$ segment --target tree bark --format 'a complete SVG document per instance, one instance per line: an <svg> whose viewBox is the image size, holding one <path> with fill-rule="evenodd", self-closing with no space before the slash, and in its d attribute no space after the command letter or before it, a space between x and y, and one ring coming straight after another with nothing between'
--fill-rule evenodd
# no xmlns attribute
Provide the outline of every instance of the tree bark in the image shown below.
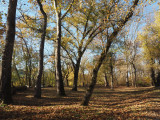
<svg viewBox="0 0 160 120"><path fill-rule="evenodd" d="M126 76L126 87L129 87L129 79L128 75L128 71L127 69Z"/></svg>
<svg viewBox="0 0 160 120"><path fill-rule="evenodd" d="M57 25L57 37L55 45L55 60L56 74L57 88L57 94L61 96L65 96L64 84L63 81L61 67L61 56L60 58L61 54L60 56L61 42L61 10L60 12L56 11Z"/></svg>
<svg viewBox="0 0 160 120"><path fill-rule="evenodd" d="M160 70L158 68L158 74L156 80L156 87L159 87L160 85ZM159 64L160 66L160 61L158 62Z"/></svg>
<svg viewBox="0 0 160 120"><path fill-rule="evenodd" d="M105 87L109 87L109 83L107 77L107 73L105 71L104 75L105 73Z"/></svg>
<svg viewBox="0 0 160 120"><path fill-rule="evenodd" d="M36 84L35 94L34 97L39 98L41 98L41 82L43 71L43 67L44 53L44 46L46 33L47 23L47 16L44 10L43 11L43 7L40 1L41 0L37 0L37 2L40 8L41 13L43 14L44 20L43 26L42 30L43 32L41 36L40 50L39 57L40 61L39 59L39 68L38 75L37 79Z"/></svg>
<svg viewBox="0 0 160 120"><path fill-rule="evenodd" d="M156 87L159 87L160 85L160 70L158 70L157 80L156 83Z"/></svg>
<svg viewBox="0 0 160 120"><path fill-rule="evenodd" d="M5 104L9 104L12 103L11 85L11 72L12 58L14 45L15 37L15 30L16 18L16 14L17 0L9 0L8 14L7 19L7 23L6 40L5 47L3 52L2 61L2 74L1 76L2 86L1 90L2 94L2 100L3 100Z"/></svg>
<svg viewBox="0 0 160 120"><path fill-rule="evenodd" d="M133 62L132 66L133 64L134 72L134 77L135 75L134 80L134 87L137 87L136 83L137 79L137 75L135 74L137 74L135 64Z"/></svg>
<svg viewBox="0 0 160 120"><path fill-rule="evenodd" d="M81 57L79 57L76 64L74 68L74 79L72 91L77 91L78 77L79 69L80 67Z"/></svg>
<svg viewBox="0 0 160 120"><path fill-rule="evenodd" d="M67 66L67 70L68 69L66 74L65 77L66 82L66 86L69 87L69 83L68 79L69 75L69 70Z"/></svg>
<svg viewBox="0 0 160 120"><path fill-rule="evenodd" d="M156 86L157 82L156 84L155 72L153 67L151 67L151 72L152 84L154 86Z"/></svg>
<svg viewBox="0 0 160 120"><path fill-rule="evenodd" d="M19 81L21 86L23 86L23 83L22 83L20 75L18 70L16 66L16 64L12 63L15 65L13 65L17 75Z"/></svg>
<svg viewBox="0 0 160 120"><path fill-rule="evenodd" d="M111 53L111 54L110 58L111 56L110 63L111 75L111 89L114 89L114 84L113 71L113 53Z"/></svg>
<svg viewBox="0 0 160 120"><path fill-rule="evenodd" d="M25 79L26 85L31 85L30 84L29 82L28 84L28 63L26 59L25 64ZM31 86L29 86L29 87L30 87Z"/></svg>
<svg viewBox="0 0 160 120"><path fill-rule="evenodd" d="M29 84L29 88L33 87L32 86L31 76L32 70L32 62L30 54L28 52L29 56L28 54L29 58L29 62L28 60L29 64L29 72L28 76Z"/></svg>
<svg viewBox="0 0 160 120"><path fill-rule="evenodd" d="M25 51L23 47L23 43L22 45L22 48L24 53L26 57L26 86L28 84L29 88L32 87L31 78L32 80L31 76L32 70L32 62L31 53L30 52L26 41L23 37L22 35L21 38L24 42L27 50L27 54L25 54ZM35 85L36 84L32 85L35 86ZM29 83L27 83L27 82L28 82Z"/></svg>

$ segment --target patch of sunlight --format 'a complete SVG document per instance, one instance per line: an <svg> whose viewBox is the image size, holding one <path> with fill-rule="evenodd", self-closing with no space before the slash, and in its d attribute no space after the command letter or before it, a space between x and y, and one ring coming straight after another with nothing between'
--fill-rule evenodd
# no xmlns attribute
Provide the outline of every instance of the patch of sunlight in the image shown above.
<svg viewBox="0 0 160 120"><path fill-rule="evenodd" d="M24 96L27 98L33 98L33 95L27 95L29 96Z"/></svg>

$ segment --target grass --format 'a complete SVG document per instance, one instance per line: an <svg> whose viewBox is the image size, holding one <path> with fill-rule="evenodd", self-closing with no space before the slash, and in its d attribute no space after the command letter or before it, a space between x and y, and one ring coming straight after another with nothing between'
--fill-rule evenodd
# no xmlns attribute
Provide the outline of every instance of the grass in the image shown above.
<svg viewBox="0 0 160 120"><path fill-rule="evenodd" d="M67 96L63 97L56 96L56 88L42 88L42 98L40 99L33 98L34 89L29 89L24 92L18 93L13 97L14 103L11 105L0 105L0 119L15 120L13 119L20 120L35 120L39 119L43 120L135 120L145 120L160 119L160 89L151 87L141 88L132 88L120 87L113 90L103 87L96 87L96 88L90 102L89 106L85 107L80 105L81 102L85 93L85 89L81 88L77 89L80 91L76 92L71 91L71 88L67 87L65 88Z"/></svg>

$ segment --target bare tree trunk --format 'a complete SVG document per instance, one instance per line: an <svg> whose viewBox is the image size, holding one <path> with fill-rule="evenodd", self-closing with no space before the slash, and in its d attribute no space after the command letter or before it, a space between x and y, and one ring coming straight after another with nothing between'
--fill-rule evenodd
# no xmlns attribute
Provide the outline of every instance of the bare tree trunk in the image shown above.
<svg viewBox="0 0 160 120"><path fill-rule="evenodd" d="M97 77L98 71L100 67L99 67L100 66L102 65L99 63L99 66L97 66L93 71L92 81L91 84L90 84L88 89L87 90L83 101L82 102L83 107L84 106L88 106L89 101L93 92L94 88L96 84L97 80L96 81Z"/></svg>
<svg viewBox="0 0 160 120"><path fill-rule="evenodd" d="M127 61L127 66L126 79L126 87L129 87L129 80L128 71L129 73L128 68L128 63Z"/></svg>
<svg viewBox="0 0 160 120"><path fill-rule="evenodd" d="M72 90L75 91L77 91L78 77L79 70L80 66L81 56L77 61L77 62L74 68L74 79L73 86Z"/></svg>
<svg viewBox="0 0 160 120"><path fill-rule="evenodd" d="M156 81L154 68L152 66L151 68L151 72L152 84L154 86L156 86Z"/></svg>
<svg viewBox="0 0 160 120"><path fill-rule="evenodd" d="M158 74L156 80L156 87L159 87L160 85L160 70L158 68ZM160 62L159 60L159 64L160 66Z"/></svg>
<svg viewBox="0 0 160 120"><path fill-rule="evenodd" d="M69 87L69 83L68 79L69 75L69 68L68 70L65 77L66 82L66 86ZM67 68L68 68L68 67L67 66Z"/></svg>
<svg viewBox="0 0 160 120"><path fill-rule="evenodd" d="M31 54L28 47L26 40L21 36L21 37L25 44L27 50L26 59L26 86L28 84L30 89L31 86L32 88L31 78L32 80L31 76L32 70L32 61ZM22 46L22 47L24 54L26 53L24 51L25 51L23 47L23 43ZM35 86L34 84L33 86ZM27 82L28 82L28 83L27 84Z"/></svg>
<svg viewBox="0 0 160 120"><path fill-rule="evenodd" d="M43 87L45 87L45 76L43 71Z"/></svg>
<svg viewBox="0 0 160 120"><path fill-rule="evenodd" d="M28 64L26 59L25 64L25 79L26 85L31 85L30 84L29 82L28 84ZM29 87L30 87L31 86L29 86Z"/></svg>
<svg viewBox="0 0 160 120"><path fill-rule="evenodd" d="M127 69L126 76L126 86L129 87L129 79L128 75L128 71Z"/></svg>
<svg viewBox="0 0 160 120"><path fill-rule="evenodd" d="M109 83L107 77L107 73L106 72L104 73L105 75L104 79L105 77L105 87L109 87Z"/></svg>
<svg viewBox="0 0 160 120"><path fill-rule="evenodd" d="M29 83L29 87L32 87L31 75L32 71L32 65L31 61L32 63L30 53L28 53L29 55L29 72L28 77Z"/></svg>
<svg viewBox="0 0 160 120"><path fill-rule="evenodd" d="M137 87L136 83L137 79L136 76L137 78L136 72L136 68L134 63L131 65L133 65L134 71L134 77L135 75L134 80L134 87Z"/></svg>
<svg viewBox="0 0 160 120"><path fill-rule="evenodd" d="M83 80L82 85L84 88L84 81L86 81L85 76L84 70L83 72Z"/></svg>
<svg viewBox="0 0 160 120"><path fill-rule="evenodd" d="M23 83L21 82L21 78L19 74L18 70L15 64L12 66L14 66L17 76L21 86L23 86Z"/></svg>
<svg viewBox="0 0 160 120"><path fill-rule="evenodd" d="M56 11L57 25L57 37L56 41L55 45L56 43L55 50L55 60L56 74L57 88L57 94L61 96L65 96L64 84L63 81L61 67L61 56L60 58L61 54L60 56L61 42L61 10L60 12Z"/></svg>
<svg viewBox="0 0 160 120"><path fill-rule="evenodd" d="M111 88L113 91L114 87L114 80L113 75L113 71L111 71Z"/></svg>
<svg viewBox="0 0 160 120"><path fill-rule="evenodd" d="M43 32L41 36L41 42L40 47L39 60L40 58L39 63L39 68L38 75L36 83L36 88L34 97L39 98L41 98L41 82L43 71L43 67L44 53L44 46L46 33L47 23L47 16L44 10L43 11L43 7L40 1L41 0L37 0L37 2L40 8L40 10L43 15L44 19L43 28L42 27Z"/></svg>
<svg viewBox="0 0 160 120"><path fill-rule="evenodd" d="M156 83L156 87L159 87L160 85L160 70L158 70L157 80Z"/></svg>
<svg viewBox="0 0 160 120"><path fill-rule="evenodd" d="M113 71L113 53L111 53L110 56L111 56L110 63L111 75L111 89L114 89L114 84Z"/></svg>
<svg viewBox="0 0 160 120"><path fill-rule="evenodd" d="M14 45L15 37L15 32L16 14L17 0L9 0L8 12L7 21L6 41L4 51L3 49L2 64L2 74L1 76L2 86L1 90L2 94L2 100L3 100L5 104L9 104L12 103L11 85L11 70L12 58Z"/></svg>
<svg viewBox="0 0 160 120"><path fill-rule="evenodd" d="M21 83L21 78L19 74L18 70L16 66L15 59L15 51L13 54L12 61L13 65L12 66L14 69L16 73L21 86L23 86L22 81Z"/></svg>

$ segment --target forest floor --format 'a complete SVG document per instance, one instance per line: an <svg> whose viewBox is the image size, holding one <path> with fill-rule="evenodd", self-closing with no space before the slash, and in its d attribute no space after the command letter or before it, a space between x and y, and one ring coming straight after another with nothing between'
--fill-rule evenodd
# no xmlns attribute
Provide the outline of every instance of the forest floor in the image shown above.
<svg viewBox="0 0 160 120"><path fill-rule="evenodd" d="M42 99L33 98L34 89L29 89L24 92L20 92L13 96L14 104L10 105L6 105L2 104L0 106L0 120L6 119L9 120L151 120L160 120L160 89L151 87L129 88L123 87L115 88L113 91L108 88L102 87L96 87L96 88L90 102L89 106L81 106L80 104L82 100L85 93L85 88L79 88L77 92L74 92L68 87L65 88L67 96L61 97L56 96L56 88L42 88Z"/></svg>

